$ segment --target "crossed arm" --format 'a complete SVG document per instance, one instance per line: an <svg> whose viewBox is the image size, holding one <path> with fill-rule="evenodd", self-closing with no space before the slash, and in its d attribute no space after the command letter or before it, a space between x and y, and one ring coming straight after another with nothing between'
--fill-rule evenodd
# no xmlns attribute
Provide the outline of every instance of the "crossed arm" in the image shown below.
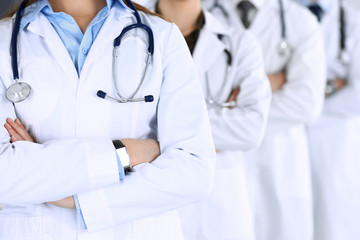
<svg viewBox="0 0 360 240"><path fill-rule="evenodd" d="M142 163L152 162L154 160L160 155L160 151L159 144L157 141L150 139L141 140L137 139L121 139L122 142L126 147L129 154L132 166L138 165ZM14 122L12 119L8 118L4 126L8 132L11 138L11 142L26 141L35 142L33 138L27 131L22 123L17 118ZM67 208L75 208L75 205L73 196L71 196L58 201L50 202L48 203L58 207Z"/></svg>
<svg viewBox="0 0 360 240"><path fill-rule="evenodd" d="M270 81L271 87L273 92L279 91L283 86L286 82L286 74L282 72L277 73L268 75L268 77ZM347 83L346 82L344 79L335 79L334 82L335 80L336 91L338 91L345 87ZM327 95L326 93L325 95Z"/></svg>

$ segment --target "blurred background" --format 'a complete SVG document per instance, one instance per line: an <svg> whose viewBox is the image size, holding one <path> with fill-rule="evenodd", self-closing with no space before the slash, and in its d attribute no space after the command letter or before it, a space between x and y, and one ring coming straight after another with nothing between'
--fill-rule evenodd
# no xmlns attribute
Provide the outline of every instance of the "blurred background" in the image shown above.
<svg viewBox="0 0 360 240"><path fill-rule="evenodd" d="M0 17L4 16L6 13L9 7L10 7L17 2L21 2L17 0L0 0ZM347 0L345 1L351 2L353 6L360 10L360 1L358 0ZM135 1L136 3L136 0Z"/></svg>

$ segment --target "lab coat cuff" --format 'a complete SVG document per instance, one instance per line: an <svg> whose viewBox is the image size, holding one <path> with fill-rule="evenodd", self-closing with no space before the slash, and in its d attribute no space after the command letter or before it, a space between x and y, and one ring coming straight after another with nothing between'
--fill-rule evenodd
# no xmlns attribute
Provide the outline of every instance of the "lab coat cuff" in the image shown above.
<svg viewBox="0 0 360 240"><path fill-rule="evenodd" d="M85 148L87 160L88 168L88 174L91 186L95 189L119 182L119 167L113 145L111 140L107 139L93 139L89 141L85 141Z"/></svg>
<svg viewBox="0 0 360 240"><path fill-rule="evenodd" d="M115 150L118 165L119 173L119 178L120 180L124 180L125 176L125 171L122 164L119 156L117 152Z"/></svg>
<svg viewBox="0 0 360 240"><path fill-rule="evenodd" d="M97 190L77 195L78 203L81 208L82 215L88 232L95 232L115 225L115 220L103 190L99 189Z"/></svg>
<svg viewBox="0 0 360 240"><path fill-rule="evenodd" d="M87 227L82 213L79 201L77 195L75 195L73 196L76 208L76 209L81 220L82 225L84 229L87 229Z"/></svg>

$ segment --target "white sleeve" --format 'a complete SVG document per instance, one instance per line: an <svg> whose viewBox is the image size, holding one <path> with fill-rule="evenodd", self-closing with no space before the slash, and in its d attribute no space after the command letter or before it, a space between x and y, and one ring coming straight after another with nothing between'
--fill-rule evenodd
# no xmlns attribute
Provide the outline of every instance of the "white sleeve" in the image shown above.
<svg viewBox="0 0 360 240"><path fill-rule="evenodd" d="M111 226L162 213L182 206L200 199L209 192L214 169L215 157L215 152L203 94L198 80L196 76L196 71L184 39L177 27L173 23L169 37L166 50L163 54L163 83L161 89L157 112L158 139L160 143L162 153L152 164L143 164L137 168L136 172L126 177L122 184L117 184L94 191L78 194L78 198L88 231L93 232Z"/></svg>
<svg viewBox="0 0 360 240"><path fill-rule="evenodd" d="M351 61L348 67L347 81L347 85L342 89L330 96L326 98L323 113L326 115L330 115L340 117L351 117L356 115L360 115L360 69L359 65L360 59L360 17L357 17L357 26L351 29L353 31L352 34L355 33L353 37L355 42L353 46L349 51L351 57Z"/></svg>
<svg viewBox="0 0 360 240"><path fill-rule="evenodd" d="M302 36L293 48L292 55L285 70L286 76L286 82L282 89L273 94L272 104L270 109L268 130L277 130L286 129L295 125L308 123L316 119L321 112L323 106L326 76L326 65L322 32L320 27L316 22L314 17L312 22L306 20L304 26L297 30ZM307 33L302 33L306 28Z"/></svg>
<svg viewBox="0 0 360 240"><path fill-rule="evenodd" d="M80 191L92 190L100 187L119 182L119 174L115 151L112 142L108 139L63 140L46 142L42 144L38 144L24 141L11 143L9 135L3 125L8 117L12 118L16 118L13 104L6 100L5 95L5 88L0 76L0 121L2 124L0 127L0 203L11 205L17 205L22 206L42 203L61 199L75 194Z"/></svg>
<svg viewBox="0 0 360 240"><path fill-rule="evenodd" d="M221 151L234 150L248 150L257 146L261 141L265 130L269 108L271 100L271 91L269 81L265 74L261 49L255 37L250 32L246 32L240 42L236 43L239 50L233 55L235 59L233 69L236 71L234 88L240 87L240 93L237 99L237 107L232 109L215 106L208 109L211 126L216 149Z"/></svg>

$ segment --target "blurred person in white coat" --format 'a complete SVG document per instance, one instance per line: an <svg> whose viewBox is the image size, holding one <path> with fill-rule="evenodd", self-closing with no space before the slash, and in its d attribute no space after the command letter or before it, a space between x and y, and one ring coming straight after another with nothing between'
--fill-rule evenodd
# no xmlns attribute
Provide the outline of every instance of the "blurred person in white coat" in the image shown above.
<svg viewBox="0 0 360 240"><path fill-rule="evenodd" d="M192 54L206 100L211 127L216 149L218 150L213 188L211 194L202 201L179 210L185 240L219 239L248 240L253 239L252 217L242 155L242 151L251 149L259 145L264 134L271 98L271 89L264 70L261 48L252 33L246 31L244 27L234 28L225 25L209 12L202 9L200 0L189 0L185 1L171 0L161 0L148 3L149 7L162 15L164 19L177 24L185 39Z"/></svg>
<svg viewBox="0 0 360 240"><path fill-rule="evenodd" d="M308 127L308 133L313 177L315 240L355 240L360 239L360 163L358 153L360 142L360 70L359 66L360 58L360 13L345 1L333 0L323 0L313 1L297 0L303 5L313 12L320 20L324 35L327 63L327 78L326 99L321 117Z"/></svg>
<svg viewBox="0 0 360 240"><path fill-rule="evenodd" d="M179 218L175 209L199 200L210 191L215 161L215 152L204 99L193 62L183 38L177 27L155 16L142 7L123 0L104 1L30 0L22 3L16 19L11 16L0 21L0 122L6 125L0 129L0 240L82 240L99 239L104 240L139 239L156 240L183 239ZM123 144L128 151L136 171L125 176L123 167L129 167ZM115 40L124 28L136 24L143 26L125 33L116 49ZM159 141L161 155L157 157L158 146L153 141L144 139L154 139ZM135 155L145 153L145 161ZM152 29L153 35L140 29ZM99 94L99 88L109 94Z"/></svg>
<svg viewBox="0 0 360 240"><path fill-rule="evenodd" d="M206 7L228 24L235 26L243 25L253 32L259 41L263 51L266 71L270 80L273 93L272 103L270 109L269 120L264 140L259 148L246 153L246 169L251 196L251 200L254 216L255 235L257 240L311 240L313 236L313 221L311 180L308 144L305 126L319 116L323 104L326 73L326 68L321 29L315 17L296 3L288 0L233 0L219 1L209 0L205 1Z"/></svg>

